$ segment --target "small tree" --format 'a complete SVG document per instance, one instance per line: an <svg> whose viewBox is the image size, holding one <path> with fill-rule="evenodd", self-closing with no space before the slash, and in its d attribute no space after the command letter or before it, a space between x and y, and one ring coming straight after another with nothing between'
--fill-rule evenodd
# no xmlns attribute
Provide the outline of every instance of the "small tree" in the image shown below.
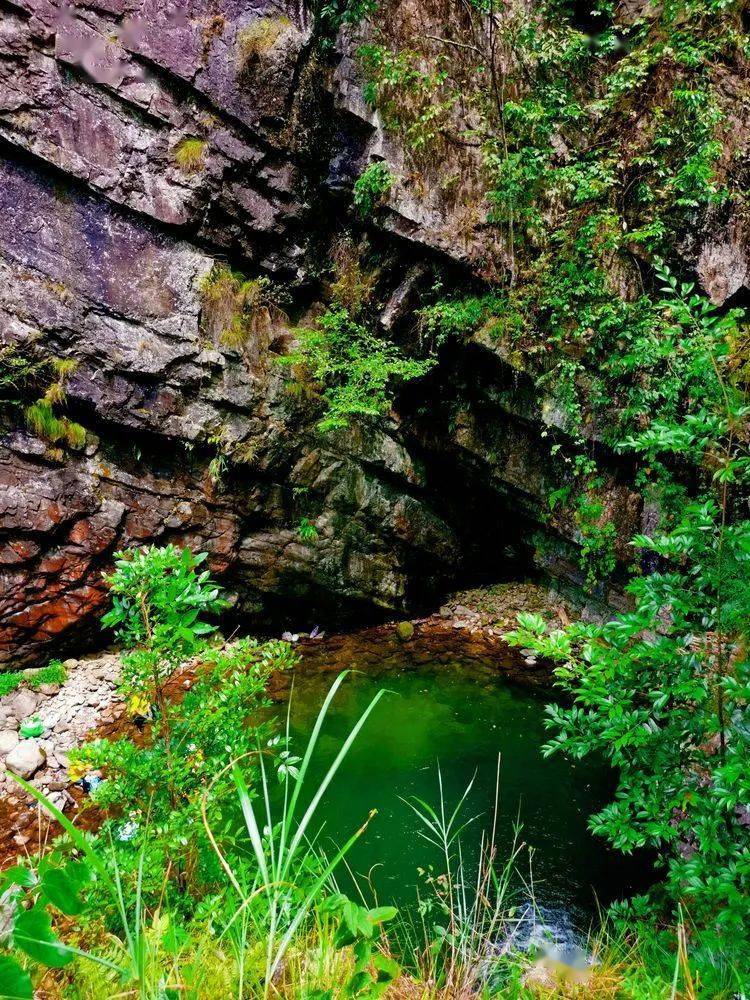
<svg viewBox="0 0 750 1000"><path fill-rule="evenodd" d="M202 617L219 611L226 606L207 570L197 575L196 568L207 559L205 553L194 555L188 550L169 545L163 548L152 547L118 554L115 559L116 571L105 580L111 588L113 607L102 619L103 626L114 627L116 636L129 651L123 655L123 691L128 699L133 714L147 715L155 705L160 730L169 747L170 737L169 714L165 688L177 669L204 648L206 638L216 629Z"/></svg>
<svg viewBox="0 0 750 1000"><path fill-rule="evenodd" d="M135 871L142 853L147 859L140 877L146 894L157 898L167 876L176 876L181 890L191 890L219 875L214 854L208 847L200 817L200 804L205 789L212 787L210 807L217 824L230 840L233 835L222 819L222 809L233 788L226 766L234 759L256 751L270 736L269 724L252 717L266 704L265 689L270 671L291 666L295 658L288 644L245 639L222 647L208 641L216 629L205 617L227 606L207 571L197 571L206 558L171 545L118 554L115 572L107 578L113 595L113 607L104 619L128 650L122 656L124 668L121 688L132 713L152 718L152 730L145 741L124 737L96 740L70 753L71 777L81 777L93 769L101 769L105 779L93 792L94 801L109 814L102 834L112 833L124 871ZM202 659L188 693L167 690L180 667L197 655Z"/></svg>

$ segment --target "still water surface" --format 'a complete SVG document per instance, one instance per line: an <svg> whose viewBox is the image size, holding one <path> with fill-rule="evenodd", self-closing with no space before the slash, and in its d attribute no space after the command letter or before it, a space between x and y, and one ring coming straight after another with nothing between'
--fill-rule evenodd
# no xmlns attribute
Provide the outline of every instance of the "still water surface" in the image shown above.
<svg viewBox="0 0 750 1000"><path fill-rule="evenodd" d="M350 867L361 877L369 872L380 902L407 906L415 900L419 869L434 864L440 874L438 854L417 834L419 823L403 800L415 795L437 806L439 761L446 801L453 806L475 774L474 786L465 809L466 817L482 814L461 838L467 855L476 858L481 829L491 827L498 754L501 758L498 851L500 860L512 849L514 823L522 822L521 838L532 851L523 853L518 864L528 880L530 863L536 903L551 921L586 931L600 907L643 887L648 883L648 862L641 858L623 858L587 831L586 818L610 798L613 773L603 765L591 761L571 762L558 755L544 760L539 749L548 736L543 724L545 698L488 674L478 677L457 667L390 672L379 678L353 673L344 681L328 714L315 757L310 786L315 787L374 694L383 686L390 691L378 704L328 791L318 816L326 821L322 841L340 844L361 825L373 807L379 812L349 856ZM328 674L298 675L295 681L291 715L294 752L301 753L334 675ZM342 889L351 889L344 874Z"/></svg>

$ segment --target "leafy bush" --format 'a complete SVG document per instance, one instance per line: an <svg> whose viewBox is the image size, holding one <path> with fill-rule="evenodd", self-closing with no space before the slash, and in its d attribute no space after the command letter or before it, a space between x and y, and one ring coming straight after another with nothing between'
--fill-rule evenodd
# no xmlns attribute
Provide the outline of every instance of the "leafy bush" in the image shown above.
<svg viewBox="0 0 750 1000"><path fill-rule="evenodd" d="M381 339L362 324L353 320L346 309L334 306L321 316L315 328L298 330L302 342L297 350L280 360L285 364L300 366L322 385L326 411L318 426L322 432L344 427L354 418L382 416L391 406L393 383L422 377L432 366L434 361L407 358L396 345Z"/></svg>
<svg viewBox="0 0 750 1000"><path fill-rule="evenodd" d="M703 978L707 983L724 960L735 988L743 988L743 970L750 970L750 949L744 929L750 919L750 828L747 803L750 799L750 739L745 722L750 696L750 522L746 515L750 486L745 375L732 353L737 333L737 315L722 315L701 296L662 267L664 316L692 346L691 365L703 371L701 393L679 395L677 408L621 441L622 449L642 456L654 485L667 500L661 528L650 536L638 535L632 543L647 558L648 574L633 579L628 588L635 608L602 625L577 624L550 631L538 615L519 615L519 628L508 638L558 662L557 678L574 703L549 706L549 726L554 732L545 752L563 752L579 759L594 752L608 757L619 775L615 800L590 819L591 828L623 851L652 846L662 853L666 867L665 887L674 907L686 911L695 926L696 950L704 952ZM681 460L699 466L703 478L694 496L680 480ZM634 915L649 911L636 901Z"/></svg>
<svg viewBox="0 0 750 1000"><path fill-rule="evenodd" d="M146 858L142 889L149 899L163 891L164 872L169 871L181 890L195 891L215 877L200 818L200 795L233 757L252 752L270 735L267 725L248 721L266 704L265 687L272 669L286 669L295 659L285 643L261 643L248 639L218 649L207 643L216 628L204 619L226 606L207 571L196 571L205 558L171 545L161 549L155 547L117 555L115 572L108 578L114 605L102 622L113 627L125 647L121 690L133 715L150 720L150 738L144 745L130 737L97 740L69 753L71 777L79 778L91 771L102 771L105 778L93 793L93 800L109 817L103 831L116 842L118 862L130 873L140 855ZM175 699L177 672L194 657L201 658L194 682L182 699ZM220 814L232 785L227 775L213 787L212 807Z"/></svg>
<svg viewBox="0 0 750 1000"><path fill-rule="evenodd" d="M387 164L381 160L369 165L354 184L354 205L361 216L368 217L372 215L375 209L387 196L394 184L395 178Z"/></svg>

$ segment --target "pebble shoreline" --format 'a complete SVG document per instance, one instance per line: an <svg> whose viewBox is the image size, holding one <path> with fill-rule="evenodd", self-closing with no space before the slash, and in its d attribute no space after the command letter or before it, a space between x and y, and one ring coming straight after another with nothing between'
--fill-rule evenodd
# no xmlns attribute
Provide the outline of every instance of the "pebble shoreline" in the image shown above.
<svg viewBox="0 0 750 1000"><path fill-rule="evenodd" d="M14 772L48 795L52 803L62 810L76 808L77 803L68 790L67 753L74 747L81 745L94 729L115 719L122 707L116 690L121 670L120 655L114 651L63 661L69 675L61 685L41 685L38 690L25 685L0 699L0 796L10 810L20 813L14 824L19 828L13 839L21 848L31 839L23 830L24 811L30 799L7 772ZM38 738L21 738L19 729L37 716L45 728ZM32 805L30 811L36 815L36 807Z"/></svg>

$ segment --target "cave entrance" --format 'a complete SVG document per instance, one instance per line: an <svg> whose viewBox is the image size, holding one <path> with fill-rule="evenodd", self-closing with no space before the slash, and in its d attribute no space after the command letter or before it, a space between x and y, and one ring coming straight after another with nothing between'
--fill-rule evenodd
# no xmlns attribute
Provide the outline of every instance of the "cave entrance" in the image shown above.
<svg viewBox="0 0 750 1000"><path fill-rule="evenodd" d="M443 595L451 591L539 576L534 564L535 534L539 529L540 517L528 493L514 484L514 468L528 463L530 428L519 414L533 406L533 389L514 378L508 367L478 347L457 345L444 348L439 365L425 378L406 385L399 401L408 449L421 460L426 482L423 493L431 508L449 525L460 542L453 565L445 568ZM413 593L413 604L420 606L419 594ZM434 603L435 593L427 597Z"/></svg>

